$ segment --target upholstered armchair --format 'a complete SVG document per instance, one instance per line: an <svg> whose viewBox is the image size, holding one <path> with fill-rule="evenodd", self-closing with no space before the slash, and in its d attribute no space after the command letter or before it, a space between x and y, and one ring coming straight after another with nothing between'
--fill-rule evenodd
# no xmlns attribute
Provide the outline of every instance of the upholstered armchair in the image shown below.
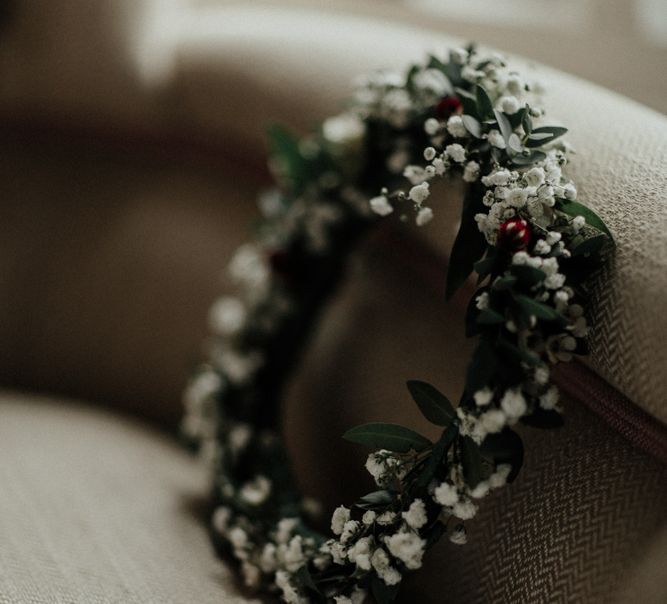
<svg viewBox="0 0 667 604"><path fill-rule="evenodd" d="M256 219L255 196L268 182L263 134L266 123L281 122L301 131L340 107L356 74L380 67L400 67L430 52L460 43L441 22L401 24L402 11L383 8L381 20L367 6L315 7L225 3L135 3L36 3L25 13L20 3L0 42L3 197L0 236L0 511L0 603L209 604L254 601L211 548L206 526L209 510L207 470L176 439L183 387L201 356L209 304L229 286L221 277L223 267ZM558 383L565 396L566 427L548 432L523 430L528 458L519 480L488 499L469 529L469 543L461 548L442 542L422 573L410 578L402 592L403 602L631 602L667 602L667 347L667 117L634 101L576 77L517 57L513 59L545 80L547 111L568 124L578 159L572 169L583 199L605 219L617 241L616 253L595 288L590 357L558 371ZM369 485L361 451L337 438L350 426L377 418L409 424L429 434L429 427L412 416L403 392L406 379L421 378L456 396L472 345L463 332L466 292L445 303L442 277L462 196L457 186L438 190L438 218L421 231L391 222L364 243L287 391L283 423L302 490L330 506L353 499ZM385 328L397 313L414 319ZM471 33L487 43L482 28ZM321 449L323 439L340 445Z"/></svg>

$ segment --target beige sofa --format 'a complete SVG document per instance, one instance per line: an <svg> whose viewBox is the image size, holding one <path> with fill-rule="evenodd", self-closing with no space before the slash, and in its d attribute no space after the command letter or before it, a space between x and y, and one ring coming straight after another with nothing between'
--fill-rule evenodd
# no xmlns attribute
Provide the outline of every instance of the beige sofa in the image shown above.
<svg viewBox="0 0 667 604"><path fill-rule="evenodd" d="M0 239L0 372L6 391L0 399L0 473L0 603L202 603L248 601L227 568L214 557L206 536L207 478L204 470L173 438L180 413L180 390L201 353L208 304L226 287L219 275L234 247L244 240L255 215L254 196L264 184L262 133L265 122L280 121L301 129L337 108L355 74L378 66L397 66L458 41L439 32L338 12L209 2L185 14L179 1L162 4L162 27L152 28L146 3L108 4L108 27L92 27L98 71L88 74L84 42L68 37L66 28L86 17L93 24L100 14L75 1L63 12L51 10L3 39L2 128L3 235ZM524 432L529 459L519 480L486 503L463 550L442 543L426 570L404 586L404 602L441 602L443 588L458 602L663 602L667 600L667 458L666 353L667 235L667 118L616 94L547 68L537 68L549 85L549 111L568 125L579 156L572 170L584 197L607 221L619 242L616 256L596 291L596 324L588 367L578 363L558 376L566 396L567 426L556 433ZM347 427L369 419L408 421L427 431L410 413L402 388L406 378L427 379L455 397L470 347L461 330L464 295L445 306L440 285L450 233L445 221L456 213L458 191L443 191L439 221L418 235L393 225L364 245L290 389L283 421L303 489L330 504L353 499L368 484L357 448L342 444L322 450L321 441L334 442ZM32 34L49 30L51 46L27 57ZM66 39L71 59L56 62L60 73L43 73ZM420 321L393 322L398 312ZM66 30L46 28L52 18Z"/></svg>

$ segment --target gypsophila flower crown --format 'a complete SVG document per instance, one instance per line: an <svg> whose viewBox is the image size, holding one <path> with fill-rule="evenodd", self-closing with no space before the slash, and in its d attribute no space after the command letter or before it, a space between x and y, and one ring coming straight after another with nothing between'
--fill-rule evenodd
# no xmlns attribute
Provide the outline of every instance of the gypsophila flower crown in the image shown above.
<svg viewBox="0 0 667 604"><path fill-rule="evenodd" d="M277 593L288 603L329 602L358 604L372 597L382 604L395 600L404 573L420 568L425 551L444 536L457 545L466 543L465 522L473 519L484 496L517 477L523 458L522 441L512 427L519 422L541 428L561 425L557 388L550 383L550 366L586 352L587 323L584 311L587 281L601 264L601 250L612 238L599 216L577 201L577 188L562 172L572 151L561 138L567 129L549 124L539 105L538 88L495 55L482 56L473 48L451 50L447 62L435 57L411 67L405 76L380 71L361 80L346 112L326 120L317 131L299 140L279 127L270 129L273 168L279 188L259 199L263 217L256 240L241 247L230 262L229 274L239 287L239 296L219 299L209 313L212 335L208 362L196 373L185 393L184 433L213 461L215 510L212 517L213 540L221 553L234 558L249 588ZM431 182L460 176L466 184L460 226L449 260L445 294L449 297L476 272L478 285L466 315L467 335L478 337L457 408L427 382L408 381L408 390L422 414L442 431L435 443L406 427L374 422L350 429L343 438L373 448L366 465L378 488L333 513L329 538L309 528L314 505L298 494L278 427L280 393L324 304L333 293L356 241L385 215L413 213L419 226L432 219Z"/></svg>

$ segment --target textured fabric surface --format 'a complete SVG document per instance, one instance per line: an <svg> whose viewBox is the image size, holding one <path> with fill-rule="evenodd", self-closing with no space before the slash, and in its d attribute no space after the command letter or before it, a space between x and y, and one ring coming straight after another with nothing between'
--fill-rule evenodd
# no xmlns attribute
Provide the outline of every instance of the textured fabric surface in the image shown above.
<svg viewBox="0 0 667 604"><path fill-rule="evenodd" d="M614 233L618 246L614 261L599 281L594 294L595 329L591 339L591 366L630 399L666 423L667 359L667 315L664 311L667 294L667 118L632 101L568 75L543 67L532 69L523 60L513 59L517 66L542 79L548 90L545 101L549 117L570 127L569 139L578 153L569 171L579 187L579 198L598 211ZM354 76L373 68L399 69L410 61L461 42L454 38L423 30L341 15L323 17L315 11L239 6L203 12L200 25L180 42L178 79L184 105L190 108L193 121L252 147L258 145L265 123L279 121L304 129L314 121L340 109ZM424 230L439 248L444 238L431 227ZM458 205L458 197L441 201Z"/></svg>
<svg viewBox="0 0 667 604"><path fill-rule="evenodd" d="M0 396L0 511L0 604L239 604L249 602L240 596L230 572L215 559L203 523L208 491L206 476L201 467L175 443L145 427L104 412L62 400L50 400L4 392Z"/></svg>

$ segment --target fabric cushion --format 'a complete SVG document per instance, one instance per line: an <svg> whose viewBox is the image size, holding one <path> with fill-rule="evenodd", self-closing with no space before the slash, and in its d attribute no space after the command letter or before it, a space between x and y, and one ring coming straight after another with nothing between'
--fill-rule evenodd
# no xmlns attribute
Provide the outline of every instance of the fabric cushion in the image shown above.
<svg viewBox="0 0 667 604"><path fill-rule="evenodd" d="M667 423L667 406L663 394L667 389L667 346L667 314L661 311L667 300L667 118L618 95L552 69L540 66L533 71L525 61L514 57L516 67L534 72L549 88L545 100L550 119L564 122L570 129L569 139L579 153L569 171L579 187L580 198L599 212L611 228L618 245L613 264L605 271L593 295L596 327L591 338L591 367L628 397L656 417ZM259 7L230 6L201 12L200 21L180 41L177 53L178 68L177 83L185 106L202 129L239 142L247 148L257 148L266 124L278 121L303 130L314 121L339 110L354 77L373 68L399 69L410 61L462 42L449 36L353 16L325 14L315 11ZM430 228L435 245L445 254L442 235ZM452 199L449 205L459 205L460 199Z"/></svg>
<svg viewBox="0 0 667 604"><path fill-rule="evenodd" d="M0 510L0 603L5 604L219 604L248 603L236 586L229 570L217 561L209 542L204 523L208 498L208 481L201 465L174 442L140 423L70 401L3 392L0 396Z"/></svg>

